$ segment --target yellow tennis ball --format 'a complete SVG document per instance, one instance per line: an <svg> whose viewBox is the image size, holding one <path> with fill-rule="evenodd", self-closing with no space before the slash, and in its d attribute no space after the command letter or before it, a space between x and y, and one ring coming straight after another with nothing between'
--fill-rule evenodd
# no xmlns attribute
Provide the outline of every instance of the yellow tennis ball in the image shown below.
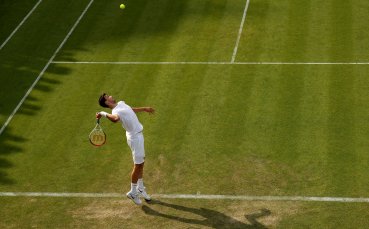
<svg viewBox="0 0 369 229"><path fill-rule="evenodd" d="M120 4L120 9L125 9L125 5L124 4Z"/></svg>

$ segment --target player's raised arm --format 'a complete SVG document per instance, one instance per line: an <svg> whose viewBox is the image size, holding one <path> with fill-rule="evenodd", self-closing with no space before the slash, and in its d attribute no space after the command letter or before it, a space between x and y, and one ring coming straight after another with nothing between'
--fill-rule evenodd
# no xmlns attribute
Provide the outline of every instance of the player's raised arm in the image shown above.
<svg viewBox="0 0 369 229"><path fill-rule="evenodd" d="M148 112L146 113L154 114L155 112L154 108L150 107L133 107L132 109L135 113L142 112Z"/></svg>

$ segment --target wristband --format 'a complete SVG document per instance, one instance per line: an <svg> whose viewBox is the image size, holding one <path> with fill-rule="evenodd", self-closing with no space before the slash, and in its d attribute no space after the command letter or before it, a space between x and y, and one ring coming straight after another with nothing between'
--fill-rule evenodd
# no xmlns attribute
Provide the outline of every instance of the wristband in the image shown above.
<svg viewBox="0 0 369 229"><path fill-rule="evenodd" d="M99 114L105 117L107 117L108 113L103 111L102 111L100 112L99 113Z"/></svg>

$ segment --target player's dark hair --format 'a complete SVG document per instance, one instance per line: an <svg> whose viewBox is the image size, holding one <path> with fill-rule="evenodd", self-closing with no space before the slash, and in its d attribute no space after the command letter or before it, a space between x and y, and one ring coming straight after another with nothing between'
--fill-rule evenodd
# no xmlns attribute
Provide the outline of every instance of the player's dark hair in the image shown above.
<svg viewBox="0 0 369 229"><path fill-rule="evenodd" d="M106 101L105 97L106 93L103 93L99 98L98 102L99 100L99 105L103 107L108 108L108 105L105 103Z"/></svg>

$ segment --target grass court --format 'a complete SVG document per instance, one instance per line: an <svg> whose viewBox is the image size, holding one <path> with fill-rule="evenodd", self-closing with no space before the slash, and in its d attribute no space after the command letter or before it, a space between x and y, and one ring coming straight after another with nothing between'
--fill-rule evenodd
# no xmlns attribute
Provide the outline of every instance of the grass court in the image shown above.
<svg viewBox="0 0 369 229"><path fill-rule="evenodd" d="M0 228L366 228L369 223L369 76L369 14L369 2L365 0L340 1L294 0L275 1L269 0L191 0L125 1L126 9L119 9L120 1L90 0L43 1L39 0L3 0L0 5L0 128ZM101 92L107 92L133 106L153 106L156 110L156 115L138 114L144 128L146 157L144 181L155 202L138 207L125 197L74 197L67 194L123 194L129 190L132 157L121 126L103 119L101 123L107 135L107 144L96 149L89 144L88 135L95 123L94 113L101 110L96 101ZM68 195L63 197L24 195L31 192L40 194L51 193ZM178 198L181 194L199 198ZM322 197L338 198L328 202ZM20 196L6 196L10 191ZM227 198L206 199L220 195ZM311 201L309 197L319 197L318 201Z"/></svg>

